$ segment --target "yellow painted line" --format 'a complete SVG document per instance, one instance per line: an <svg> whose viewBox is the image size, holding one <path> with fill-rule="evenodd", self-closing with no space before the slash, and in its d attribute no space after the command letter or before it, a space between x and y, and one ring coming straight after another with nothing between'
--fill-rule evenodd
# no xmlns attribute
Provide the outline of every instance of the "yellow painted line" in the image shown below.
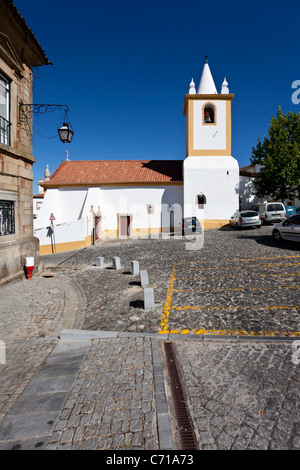
<svg viewBox="0 0 300 470"><path fill-rule="evenodd" d="M159 334L165 334L169 333L168 328L168 324L171 305L171 301L172 297L174 282L175 279L176 265L173 265L173 268L171 274L169 287L167 292L167 296L162 315L161 323L160 324L161 330L159 330Z"/></svg>
<svg viewBox="0 0 300 470"><path fill-rule="evenodd" d="M252 288L248 287L242 287L238 288L233 288L213 289L201 290L200 293L208 293L212 292L213 293L218 292L229 291L233 291L250 290L248 291L260 290L264 292L266 290L272 290L275 288L273 287L256 287ZM299 289L300 287L300 286L276 286L276 289ZM190 289L173 289L173 293L188 292L195 290L193 289L188 288Z"/></svg>
<svg viewBox="0 0 300 470"><path fill-rule="evenodd" d="M207 330L201 327L198 331L192 330L184 330L183 329L184 333L180 332L179 334L185 334L192 333L196 335L209 335L207 334L218 336L225 336L229 335L240 336L295 336L300 337L300 331L270 331L266 330L252 331L248 332L244 330ZM178 333L178 331L175 332Z"/></svg>
<svg viewBox="0 0 300 470"><path fill-rule="evenodd" d="M220 266L216 267L200 268L191 268L190 271L216 270L221 269L227 268L228 269L247 268L255 268L268 267L272 267L276 266L281 267L290 266L299 265L300 263L296 263L280 264L276 263L278 264L255 265L239 266Z"/></svg>
<svg viewBox="0 0 300 470"><path fill-rule="evenodd" d="M251 261L262 260L281 259L288 259L292 258L292 259L300 257L300 255L293 255L289 256L283 256L267 257L249 258L237 258L232 260L233 262L238 261ZM199 263L196 261L186 261L181 264L197 264ZM213 262L211 261L200 262L199 264L207 264Z"/></svg>
<svg viewBox="0 0 300 470"><path fill-rule="evenodd" d="M285 331L277 331L277 332L266 330L260 330L253 332L248 332L244 330L225 330L203 329L199 329L195 331L194 329L184 329L180 331L176 330L171 330L167 333L174 334L183 334L188 335L186 334L206 335L225 336L229 335L242 336L265 336L276 337L280 336L280 337L284 336L293 337L300 337L300 332L298 331L293 332L284 330Z"/></svg>
<svg viewBox="0 0 300 470"><path fill-rule="evenodd" d="M256 273L255 276L255 277L259 277L281 276L285 276L287 277L292 276L296 276L300 275L300 271L299 273L278 273L272 274L274 273L264 274L260 274ZM180 278L176 278L174 279L175 281L186 280L208 279L212 279L211 277L207 276L198 276L200 277L184 278L185 277ZM241 278L241 275L230 275L228 276L213 276L213 279L220 279L224 278L226 279L230 278L234 278L238 277Z"/></svg>
<svg viewBox="0 0 300 470"><path fill-rule="evenodd" d="M218 310L218 309L223 311L226 310L226 311L232 309L251 309L255 310L260 309L270 310L279 309L287 310L296 309L300 307L299 305L296 305L292 306L270 306L266 307L258 306L233 306L229 307L217 306L171 306L170 308L173 310L204 310L209 309L214 310Z"/></svg>

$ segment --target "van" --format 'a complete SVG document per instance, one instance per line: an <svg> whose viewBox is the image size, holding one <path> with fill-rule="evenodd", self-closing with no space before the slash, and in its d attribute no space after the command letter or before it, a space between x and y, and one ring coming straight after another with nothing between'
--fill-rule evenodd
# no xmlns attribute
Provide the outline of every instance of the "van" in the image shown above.
<svg viewBox="0 0 300 470"><path fill-rule="evenodd" d="M251 206L251 210L253 210L257 212L261 217L262 223L277 223L282 221L287 218L286 213L285 206L280 202L267 202L269 203L264 203L256 204Z"/></svg>

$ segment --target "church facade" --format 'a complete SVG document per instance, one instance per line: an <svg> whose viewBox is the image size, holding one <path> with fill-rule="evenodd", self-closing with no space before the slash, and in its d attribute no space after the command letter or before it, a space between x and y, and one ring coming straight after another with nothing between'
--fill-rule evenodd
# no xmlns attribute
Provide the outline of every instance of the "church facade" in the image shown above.
<svg viewBox="0 0 300 470"><path fill-rule="evenodd" d="M44 198L43 203L35 221L35 235L40 239L40 254L44 254L87 246L94 240L110 237L135 237L156 236L160 233L181 233L183 218L196 217L205 229L224 226L239 206L239 172L238 161L231 156L231 105L234 95L229 93L228 84L225 79L218 94L207 60L204 65L198 91L192 79L184 104L184 115L186 119L186 154L184 160L100 160L72 161L68 159L59 166L52 175L45 173L45 179L39 183L44 188Z"/></svg>

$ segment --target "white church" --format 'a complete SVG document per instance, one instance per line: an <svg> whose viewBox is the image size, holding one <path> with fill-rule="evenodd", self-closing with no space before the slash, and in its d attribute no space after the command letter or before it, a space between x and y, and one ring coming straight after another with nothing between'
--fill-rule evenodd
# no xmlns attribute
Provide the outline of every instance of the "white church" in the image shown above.
<svg viewBox="0 0 300 470"><path fill-rule="evenodd" d="M184 101L184 115L186 119L186 157L182 160L96 160L72 161L67 158L51 176L48 167L44 179L39 182L44 191L43 201L34 221L35 236L40 239L40 254L46 254L85 247L95 240L111 237L138 237L157 236L161 233L181 233L182 222L184 218L197 217L204 229L221 227L227 224L231 216L239 207L239 168L237 160L231 156L231 105L234 95L229 93L228 84L225 79L218 94L207 60L204 65L198 88L192 79Z"/></svg>

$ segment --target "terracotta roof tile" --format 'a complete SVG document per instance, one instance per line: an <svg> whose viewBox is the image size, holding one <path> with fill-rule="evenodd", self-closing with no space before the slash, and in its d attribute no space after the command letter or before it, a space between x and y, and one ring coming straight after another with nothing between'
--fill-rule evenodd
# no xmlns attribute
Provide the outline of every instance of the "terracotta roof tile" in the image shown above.
<svg viewBox="0 0 300 470"><path fill-rule="evenodd" d="M179 182L183 182L182 169L182 160L87 160L85 161L63 161L50 178L50 182L40 184L46 187L52 185L58 186L62 185L91 184L96 184L143 183L158 183Z"/></svg>

